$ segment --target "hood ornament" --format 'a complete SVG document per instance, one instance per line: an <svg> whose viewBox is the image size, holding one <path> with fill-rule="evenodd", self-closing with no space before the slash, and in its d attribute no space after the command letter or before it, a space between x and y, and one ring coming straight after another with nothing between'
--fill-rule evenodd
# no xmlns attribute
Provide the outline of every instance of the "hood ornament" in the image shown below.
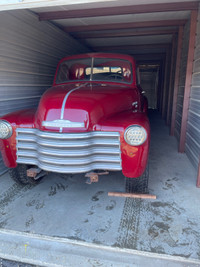
<svg viewBox="0 0 200 267"><path fill-rule="evenodd" d="M42 122L42 126L48 127L65 128L81 128L85 127L85 126L84 122L73 122L69 120L59 119L51 121L44 121Z"/></svg>

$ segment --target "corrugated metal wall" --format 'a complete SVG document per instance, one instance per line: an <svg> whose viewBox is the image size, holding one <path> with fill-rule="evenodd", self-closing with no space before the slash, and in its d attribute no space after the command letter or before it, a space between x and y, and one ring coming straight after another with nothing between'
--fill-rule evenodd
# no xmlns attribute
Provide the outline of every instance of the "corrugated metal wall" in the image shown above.
<svg viewBox="0 0 200 267"><path fill-rule="evenodd" d="M188 21L185 26L184 29L183 43L181 57L180 77L179 82L179 86L177 104L176 116L175 127L175 135L178 141L179 141L180 137L181 123L182 118L183 102L184 93L185 83L186 74L187 60L188 50L189 42L188 35L189 37L190 25L190 21Z"/></svg>
<svg viewBox="0 0 200 267"><path fill-rule="evenodd" d="M36 15L28 11L17 11L1 12L0 15L0 116L15 110L33 107L37 106L39 100L42 94L52 83L57 63L63 57L67 55L79 53L88 52L89 50L85 47L56 27L54 25L47 22L39 22ZM0 174L5 171L5 167L0 156Z"/></svg>
<svg viewBox="0 0 200 267"><path fill-rule="evenodd" d="M192 86L191 89L190 102L188 118L187 130L186 137L186 153L189 158L196 169L198 168L199 157L200 153L200 13L199 11L198 19L197 32L196 41L196 45L194 61L193 72Z"/></svg>

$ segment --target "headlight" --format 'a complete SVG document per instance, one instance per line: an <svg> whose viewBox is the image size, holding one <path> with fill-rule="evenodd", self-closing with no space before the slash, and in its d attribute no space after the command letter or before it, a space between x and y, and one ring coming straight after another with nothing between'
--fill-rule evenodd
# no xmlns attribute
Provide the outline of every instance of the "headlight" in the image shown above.
<svg viewBox="0 0 200 267"><path fill-rule="evenodd" d="M0 120L0 139L6 139L10 137L11 137L12 133L12 128L10 124L6 121L2 120Z"/></svg>
<svg viewBox="0 0 200 267"><path fill-rule="evenodd" d="M145 129L141 126L137 125L134 125L129 127L125 130L124 137L125 141L130 145L134 146L138 146L142 144L146 141L147 137L147 133Z"/></svg>

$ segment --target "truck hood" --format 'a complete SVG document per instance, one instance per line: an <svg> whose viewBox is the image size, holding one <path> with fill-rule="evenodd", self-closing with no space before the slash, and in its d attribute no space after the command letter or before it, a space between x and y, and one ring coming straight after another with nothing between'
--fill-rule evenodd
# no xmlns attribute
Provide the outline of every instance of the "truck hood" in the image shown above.
<svg viewBox="0 0 200 267"><path fill-rule="evenodd" d="M35 117L35 126L41 130L60 132L89 131L95 130L95 125L103 118L107 118L116 113L127 110L132 109L132 103L138 99L137 90L133 88L122 85L85 83L73 84L55 86L47 90L41 98Z"/></svg>

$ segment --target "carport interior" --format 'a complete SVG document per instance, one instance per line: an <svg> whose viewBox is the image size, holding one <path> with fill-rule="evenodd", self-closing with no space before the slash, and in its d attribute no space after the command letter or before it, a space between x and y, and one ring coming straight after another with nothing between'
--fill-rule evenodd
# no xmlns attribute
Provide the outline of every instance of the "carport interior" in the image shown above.
<svg viewBox="0 0 200 267"><path fill-rule="evenodd" d="M51 85L56 65L61 58L67 55L94 51L123 53L133 55L140 69L141 83L149 102L150 116L152 127L152 144L150 156L150 192L157 195L159 201L151 202L108 198L107 190L119 190L124 186L121 177L112 172L109 179L103 176L100 182L89 187L83 183L84 176L56 176L52 174L40 184L34 187L20 187L10 180L7 173L1 176L1 184L2 192L0 197L1 213L0 228L61 237L99 244L180 256L199 259L199 214L198 210L199 200L199 192L194 186L199 164L200 144L199 134L200 130L200 84L199 80L200 56L198 11L199 1L169 1L154 0L130 1L126 0L98 2L83 1L79 4L48 6L35 6L21 2L16 6L8 5L1 8L0 27L1 61L0 88L1 98L0 115L19 109L37 106L41 94ZM6 173L1 160L0 173ZM77 196L83 200L81 206ZM21 254L22 259L30 260ZM178 151L187 153L181 155ZM61 200L66 205L60 205ZM115 185L111 180L116 179ZM143 233L147 241L142 238ZM200 186L198 179L196 184ZM22 216L18 216L19 211Z"/></svg>
<svg viewBox="0 0 200 267"><path fill-rule="evenodd" d="M1 20L2 30L2 88L2 94L0 115L2 115L14 110L37 105L40 95L51 85L57 63L62 57L67 55L94 51L123 53L133 55L136 60L140 70L141 84L149 103L149 108L158 110L168 126L170 135L175 136L177 140L179 152L185 152L198 173L200 145L199 134L200 129L199 118L199 108L198 104L200 100L199 87L199 51L197 23L199 1L143 1L139 4L135 1L125 1L90 2L83 1L79 4L75 4L51 6L23 4L15 6L9 5L2 5L1 9L6 11L2 12ZM1 174L5 171L1 160Z"/></svg>

